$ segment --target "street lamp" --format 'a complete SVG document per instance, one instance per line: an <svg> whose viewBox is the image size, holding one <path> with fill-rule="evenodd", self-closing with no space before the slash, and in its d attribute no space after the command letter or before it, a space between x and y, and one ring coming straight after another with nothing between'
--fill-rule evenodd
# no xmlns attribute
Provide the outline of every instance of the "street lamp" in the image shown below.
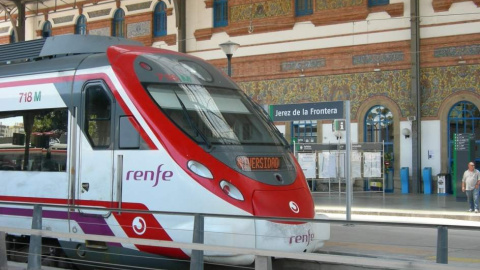
<svg viewBox="0 0 480 270"><path fill-rule="evenodd" d="M232 41L228 41L219 45L220 47L226 55L228 60L228 67L227 72L228 76L231 76L231 60L233 53L237 50L240 45L238 43L230 42Z"/></svg>

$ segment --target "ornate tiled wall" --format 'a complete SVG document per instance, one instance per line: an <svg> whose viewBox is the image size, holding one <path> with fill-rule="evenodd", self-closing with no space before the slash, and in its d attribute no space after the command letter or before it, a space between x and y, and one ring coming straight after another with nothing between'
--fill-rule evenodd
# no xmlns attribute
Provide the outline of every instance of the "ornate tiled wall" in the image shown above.
<svg viewBox="0 0 480 270"><path fill-rule="evenodd" d="M401 111L403 117L411 116L414 111L410 101L412 99L410 91L411 84L410 75L410 70L397 70L362 73L324 76L291 78L274 80L243 82L239 83L240 87L251 97L261 104L287 104L307 102L316 102L345 100L350 99L352 118L356 120L358 109L362 103L372 98L383 96L390 98L397 104ZM471 91L480 94L480 66L474 65L428 68L421 70L421 84L423 105L422 110L422 117L437 117L440 105L448 96L458 91Z"/></svg>
<svg viewBox="0 0 480 270"><path fill-rule="evenodd" d="M422 110L422 115L429 116L437 116L439 112L439 107L445 99L451 95L461 91L468 91L480 94L480 66L476 65L460 65L458 66L432 68L427 68L422 70L421 78L422 96L423 103Z"/></svg>
<svg viewBox="0 0 480 270"><path fill-rule="evenodd" d="M255 3L249 4L251 3L244 4L242 5L232 6L230 10L230 22L236 22L245 21L253 19L257 19L266 18L285 15L292 13L292 1L288 0L274 0L272 1L267 1Z"/></svg>
<svg viewBox="0 0 480 270"><path fill-rule="evenodd" d="M316 3L316 10L328 10L341 8L348 7L362 6L366 0L317 0Z"/></svg>

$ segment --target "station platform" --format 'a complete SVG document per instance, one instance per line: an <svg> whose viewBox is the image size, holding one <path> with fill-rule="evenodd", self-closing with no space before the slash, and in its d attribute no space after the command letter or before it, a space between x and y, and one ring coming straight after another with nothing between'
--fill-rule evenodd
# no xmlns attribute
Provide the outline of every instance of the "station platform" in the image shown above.
<svg viewBox="0 0 480 270"><path fill-rule="evenodd" d="M480 222L480 213L468 212L469 207L466 201L458 201L453 195L435 194L415 194L375 193L355 193L354 191L352 200L351 211L352 216L362 216L377 217L376 220L382 220L381 216L388 216L418 218L445 219L469 221ZM337 216L346 215L346 193L340 193L336 192L328 193L319 193L313 192L312 196L314 200L316 213L331 216L335 215Z"/></svg>

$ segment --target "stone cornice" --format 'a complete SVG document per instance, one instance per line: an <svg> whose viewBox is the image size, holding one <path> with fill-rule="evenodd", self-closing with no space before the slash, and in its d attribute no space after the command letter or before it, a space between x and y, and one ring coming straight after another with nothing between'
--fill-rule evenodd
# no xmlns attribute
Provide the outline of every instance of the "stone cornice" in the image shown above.
<svg viewBox="0 0 480 270"><path fill-rule="evenodd" d="M207 40L211 39L211 38L213 34L213 28L207 28L203 29L197 29L194 33L194 35L197 41Z"/></svg>
<svg viewBox="0 0 480 270"><path fill-rule="evenodd" d="M204 3L205 3L205 7L208 8L212 8L213 6L213 0L205 0Z"/></svg>
<svg viewBox="0 0 480 270"><path fill-rule="evenodd" d="M394 3L396 4L392 4L381 6L377 6L369 8L369 13L385 11L386 12L392 17L399 17L404 15L404 3Z"/></svg>
<svg viewBox="0 0 480 270"><path fill-rule="evenodd" d="M177 35L175 34L170 34L172 35L168 35L160 37L154 37L153 40L154 42L158 42L163 41L169 46L172 46L176 44L177 42Z"/></svg>
<svg viewBox="0 0 480 270"><path fill-rule="evenodd" d="M480 0L433 0L432 3L433 8L435 12L441 12L448 11L453 3L464 2L469 2L471 1L475 3L478 8L480 5Z"/></svg>

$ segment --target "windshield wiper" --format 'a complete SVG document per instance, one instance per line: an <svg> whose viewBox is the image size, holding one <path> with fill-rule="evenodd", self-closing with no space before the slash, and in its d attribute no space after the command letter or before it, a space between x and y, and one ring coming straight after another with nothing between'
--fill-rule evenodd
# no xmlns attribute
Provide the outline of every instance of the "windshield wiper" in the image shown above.
<svg viewBox="0 0 480 270"><path fill-rule="evenodd" d="M211 151L212 147L212 145L205 135L204 135L192 121L184 104L182 100L180 99L175 90L173 91L182 108L182 109L184 116L187 120L187 121L193 130L194 129L197 134L197 136L200 136L207 146L208 147L207 150L210 151Z"/></svg>

